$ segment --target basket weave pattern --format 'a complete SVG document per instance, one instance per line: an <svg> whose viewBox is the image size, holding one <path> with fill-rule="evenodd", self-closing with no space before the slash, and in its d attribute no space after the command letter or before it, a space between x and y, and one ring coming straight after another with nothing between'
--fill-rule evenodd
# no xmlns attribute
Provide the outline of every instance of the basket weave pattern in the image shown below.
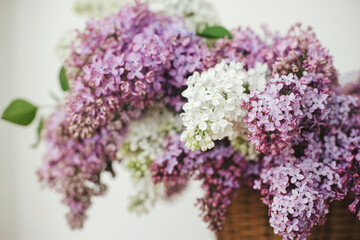
<svg viewBox="0 0 360 240"><path fill-rule="evenodd" d="M237 197L233 199L228 211L227 219L224 226L224 231L217 233L217 240L282 240L280 236L274 234L273 229L269 223L268 208L260 199L261 197L259 193L249 188L243 187L239 191ZM360 222L356 217L356 215L347 210L348 202L344 201L341 202L337 201L332 204L325 225L319 226L315 226L312 230L308 240L360 240Z"/></svg>

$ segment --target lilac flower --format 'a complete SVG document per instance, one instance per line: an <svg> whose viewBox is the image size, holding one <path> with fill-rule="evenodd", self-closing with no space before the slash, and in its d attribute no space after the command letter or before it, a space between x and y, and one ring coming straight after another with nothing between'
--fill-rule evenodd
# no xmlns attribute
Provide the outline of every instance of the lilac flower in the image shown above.
<svg viewBox="0 0 360 240"><path fill-rule="evenodd" d="M274 232L284 237L284 239L305 239L309 234L310 229L314 225L322 224L325 220L325 215L328 211L328 201L334 200L328 195L323 193L329 190L324 190L321 186L323 185L322 180L318 181L314 176L313 172L318 172L324 178L325 176L322 171L323 167L328 167L322 163L318 162L317 167L312 164L312 160L303 159L303 160L286 155L292 151L287 151L287 154L281 154L278 156L273 156L271 161L264 166L260 175L261 191L266 192L266 196L263 201L270 206L270 225L274 228ZM337 182L332 182L331 188L337 189L334 185L342 181L337 177ZM338 198L342 190L338 189ZM337 174L333 169L332 171L333 176ZM256 188L260 188L258 184Z"/></svg>
<svg viewBox="0 0 360 240"><path fill-rule="evenodd" d="M112 163L117 160L116 155L117 150L123 138L121 121L110 121L106 127L100 128L92 138L81 141L72 139L68 130L68 125L66 121L66 113L63 107L59 107L46 121L44 131L44 138L46 142L47 151L42 165L38 171L40 181L64 195L62 202L69 207L70 210L67 216L68 221L71 228L81 228L85 219L87 218L86 213L91 204L91 200L93 196L99 196L104 194L106 190L106 186L101 180L101 176L102 172L107 171L113 174L112 167Z"/></svg>
<svg viewBox="0 0 360 240"><path fill-rule="evenodd" d="M218 63L224 60L228 63L233 61L242 63L242 64L246 70L255 67L255 63L258 62L263 63L267 61L265 56L268 45L257 36L251 29L239 27L231 31L233 38L232 40L226 38L224 39L220 39L213 45L212 53L216 62Z"/></svg>
<svg viewBox="0 0 360 240"><path fill-rule="evenodd" d="M227 209L230 204L230 198L240 186L240 177L247 172L245 166L247 163L242 155L234 151L229 145L229 143L225 142L206 152L196 151L191 151L185 147L184 143L180 142L180 136L174 136L164 142L164 146L167 151L155 161L151 169L153 173L153 181L156 183L164 182L165 186L170 186L185 183L188 178L193 177L198 180L202 181L202 187L205 192L205 197L198 199L197 204L202 212L201 215L204 221L209 223L210 229L218 231L222 229L226 215Z"/></svg>
<svg viewBox="0 0 360 240"><path fill-rule="evenodd" d="M274 228L274 232L280 235L285 239L306 239L312 226L324 224L329 205L333 201L343 199L347 194L351 197L355 197L354 202L348 206L351 211L360 215L357 205L360 194L359 161L355 158L359 154L360 138L360 121L358 121L360 114L360 101L357 97L343 95L340 89L334 87L324 103L324 109L327 109L319 119L317 132L310 128L317 129L309 125L305 126L298 135L293 137L292 142L275 156L271 154L265 155L259 163L261 167L261 172L258 179L254 181L254 189L260 190L264 196L263 200L270 208L270 225ZM302 102L301 106L313 106L314 100L309 100L318 92L312 91L307 100Z"/></svg>
<svg viewBox="0 0 360 240"><path fill-rule="evenodd" d="M74 138L86 139L94 135L98 128L105 125L114 112L138 112L132 116L140 116L143 109L153 104L155 100L163 101L180 112L183 102L179 94L184 88L186 84L186 79L194 70L201 71L211 64L207 47L194 33L188 31L180 19L161 16L149 11L145 5L138 3L133 7L127 5L122 8L119 13L98 21L88 21L85 31L79 32L76 40L81 43L73 45L73 51L66 63L66 67L72 71L68 74L72 84L72 91L67 100L66 108L68 113L69 129Z"/></svg>
<svg viewBox="0 0 360 240"><path fill-rule="evenodd" d="M303 125L307 126L317 119L324 117L327 112L325 110L325 105L327 101L328 95L326 90L320 91L316 88L314 89L301 79L291 73L286 76L280 76L276 74L273 79L269 81L265 90L255 91L250 95L250 100L244 104L249 113L246 119L250 133L248 139L255 145L257 150L266 154L269 153L276 155L288 145L291 145L291 141L296 135L300 133Z"/></svg>
<svg viewBox="0 0 360 240"><path fill-rule="evenodd" d="M294 137L309 126L318 126L320 122L330 110L330 108L326 108L330 90L336 88L337 74L332 64L332 57L328 55L328 51L319 43L311 29L303 30L299 24L289 30L288 36L282 37L274 37L272 45L265 49L266 52L265 57L273 73L273 78L268 84L264 91L258 91L251 93L250 103L246 103L245 107L250 111L247 120L250 132L249 139L255 145L257 150L266 154L269 153L276 155L287 146L292 146ZM263 118L268 115L269 120Z"/></svg>
<svg viewBox="0 0 360 240"><path fill-rule="evenodd" d="M318 87L327 85L330 83L337 83L337 74L332 61L332 57L329 55L328 50L321 45L315 34L310 27L304 30L301 26L301 24L296 24L295 26L291 27L287 35L284 37L273 36L273 43L266 50L266 60L271 68L273 69L273 77L275 74L284 75L292 73L300 77L305 75L305 71L310 76L316 76L316 80Z"/></svg>

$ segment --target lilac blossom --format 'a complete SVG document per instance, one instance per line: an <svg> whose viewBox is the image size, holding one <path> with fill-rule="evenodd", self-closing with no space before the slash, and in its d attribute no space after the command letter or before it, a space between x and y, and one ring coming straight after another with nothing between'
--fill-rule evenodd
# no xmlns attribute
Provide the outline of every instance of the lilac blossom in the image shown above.
<svg viewBox="0 0 360 240"><path fill-rule="evenodd" d="M112 163L117 160L116 155L117 150L123 138L123 134L121 122L117 120L109 122L106 127L99 128L93 137L82 141L74 140L69 133L66 118L66 113L63 107L59 107L46 121L43 136L46 143L47 152L44 158L42 166L38 170L38 175L41 182L45 185L64 195L63 196L62 202L69 207L69 212L67 215L68 222L71 228L81 228L84 222L87 217L86 213L91 204L92 197L103 195L106 190L106 186L101 180L101 174L106 171L115 174L112 170Z"/></svg>
<svg viewBox="0 0 360 240"><path fill-rule="evenodd" d="M360 221L360 207L357 202L360 198L360 98L355 95L343 95L338 92L334 92L331 103L329 103L333 106L329 116L329 126L328 135L324 137L325 142L324 147L324 161L328 162L332 160L336 160L336 166L342 179L344 191L347 191L349 197L354 199L353 203L348 207L350 211L356 214Z"/></svg>
<svg viewBox="0 0 360 240"><path fill-rule="evenodd" d="M273 71L273 77L275 74L284 75L291 73L295 74L299 79L306 74L311 75L313 79L317 79L311 83L319 88L325 87L330 83L337 84L337 73L333 65L333 59L326 48L322 46L311 27L307 27L306 29L302 28L301 24L296 24L290 28L286 36L282 37L275 35L273 37L273 42L266 50L266 61Z"/></svg>
<svg viewBox="0 0 360 240"><path fill-rule="evenodd" d="M266 63L266 52L268 45L254 32L249 28L245 28L239 27L231 31L233 38L232 40L227 38L221 39L214 43L212 50L214 60L218 63L224 60L228 63L233 62L240 62L244 67L247 70L255 67L256 62L262 63Z"/></svg>
<svg viewBox="0 0 360 240"><path fill-rule="evenodd" d="M311 228L316 225L324 224L330 203L336 200L342 200L347 196L354 199L348 208L360 217L358 202L360 194L359 162L360 130L360 101L357 97L342 95L338 89L330 95L325 107L330 109L319 124L318 131L302 130L300 134L293 138L293 145L285 148L276 156L269 154L264 156L260 163L261 167L260 178L254 181L254 188L260 190L264 196L263 201L270 207L270 223L276 233L287 239L305 239L310 233Z"/></svg>
<svg viewBox="0 0 360 240"><path fill-rule="evenodd" d="M155 100L162 100L179 112L183 104L180 94L186 84L186 78L196 70L201 72L209 63L209 50L199 37L187 30L181 19L161 16L149 11L145 5L138 2L135 6L126 5L116 14L98 21L92 20L88 22L84 31L78 33L76 41L80 44L72 44L73 51L66 63L66 67L70 70L68 74L72 84L72 90L67 100L68 120L70 124L69 129L74 138L86 139L94 135L98 127L105 126L112 114L116 112L129 113L131 120L139 117L143 109L147 106L153 105Z"/></svg>
<svg viewBox="0 0 360 240"><path fill-rule="evenodd" d="M196 151L191 151L185 147L184 143L180 141L180 135L171 137L164 142L165 152L162 156L155 160L151 168L153 175L153 182L158 183L162 182L167 186L177 185L185 183L188 178L192 177L198 180L202 181L202 187L205 192L205 196L197 200L197 204L202 212L201 216L205 222L209 223L209 229L218 231L222 230L226 215L227 209L231 202L230 199L240 186L240 179L246 168L245 166L247 163L242 154L234 151L228 142L223 141L214 148L206 152Z"/></svg>
<svg viewBox="0 0 360 240"><path fill-rule="evenodd" d="M264 157L262 171L261 169L260 179L255 180L254 188L260 190L265 197L262 201L269 206L270 218L270 224L274 229L275 233L281 235L285 239L306 239L312 227L324 223L326 218L325 215L328 213L329 203L336 199L342 199L344 195L342 191L342 181L333 164L326 164L322 162L320 158L321 152L311 152L310 148L306 150L306 155L300 158L294 157L295 151L288 147L281 152L278 156L268 155Z"/></svg>
<svg viewBox="0 0 360 240"><path fill-rule="evenodd" d="M245 102L245 107L249 112L245 120L248 124L248 128L250 133L248 139L255 145L257 150L265 154L269 153L276 155L287 146L292 144L292 139L296 136L301 133L302 126L314 125L324 118L327 113L325 106L327 102L328 94L328 90L321 90L311 87L310 83L314 80L307 75L300 79L291 72L287 75L280 75L276 74L268 83L264 90L252 91L250 95L249 101Z"/></svg>

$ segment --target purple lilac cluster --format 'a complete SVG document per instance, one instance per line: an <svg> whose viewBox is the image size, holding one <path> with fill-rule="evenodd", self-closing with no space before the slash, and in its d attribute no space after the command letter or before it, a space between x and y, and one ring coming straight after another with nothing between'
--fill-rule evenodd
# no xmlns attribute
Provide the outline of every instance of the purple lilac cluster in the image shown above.
<svg viewBox="0 0 360 240"><path fill-rule="evenodd" d="M355 95L351 95L343 94L341 89L337 89L336 91L332 92L330 100L328 106L331 110L327 116L326 120L330 127L337 128L346 129L349 131L357 128L360 123L360 109L359 111L360 105L360 98Z"/></svg>
<svg viewBox="0 0 360 240"><path fill-rule="evenodd" d="M169 135L162 145L164 152L162 155L158 156L150 168L150 170L153 174L152 177L154 183L158 183L163 182L166 187L170 187L174 185L182 184L186 183L188 179L192 174L194 170L198 165L202 163L198 157L203 153L199 151L192 151L185 147L184 143L180 141L180 135Z"/></svg>
<svg viewBox="0 0 360 240"><path fill-rule="evenodd" d="M189 177L193 177L197 180L202 181L202 187L205 192L205 196L197 200L197 204L202 212L201 216L205 222L209 223L209 229L219 231L223 228L223 224L226 217L227 208L230 204L230 199L240 186L240 179L244 170L246 162L241 154L233 150L229 143L223 142L208 152L192 151L186 148L184 143L180 141L180 136L176 135L168 138L164 143L165 151L163 155L156 159L151 167L153 174L153 182L158 183L162 182L167 186L171 186L185 183Z"/></svg>
<svg viewBox="0 0 360 240"><path fill-rule="evenodd" d="M264 90L251 92L249 101L243 104L249 112L246 119L250 133L248 139L255 145L257 150L265 154L259 163L261 172L258 179L254 181L254 189L259 189L264 196L263 201L269 206L270 222L276 234L280 235L285 239L306 239L312 227L324 223L332 201L342 199L347 195L354 198L353 204L349 206L351 211L358 212L359 186L359 138L360 124L359 99L355 97L344 95L337 85L337 75L332 64L332 59L328 54L327 50L321 46L311 29L304 30L298 25L290 29L288 36L274 38L274 42L267 51L266 59L272 71L272 77Z"/></svg>
<svg viewBox="0 0 360 240"><path fill-rule="evenodd" d="M268 83L264 90L257 91L250 94L249 101L245 103L245 107L249 112L245 121L248 123L248 128L250 133L248 139L255 145L257 150L265 154L269 153L276 155L287 146L292 144L292 139L299 134L304 127L315 127L324 118L327 113L326 105L328 96L328 89L324 90L310 86L316 80L310 75L306 75L299 79L292 72L287 75L282 75L276 74Z"/></svg>
<svg viewBox="0 0 360 240"><path fill-rule="evenodd" d="M186 84L186 78L195 71L200 71L212 63L208 59L210 55L209 50L199 37L187 30L184 23L179 19L161 16L150 11L146 5L137 2L135 6L125 5L119 13L98 21L93 20L87 23L86 29L82 32L78 32L76 41L80 44L73 44L73 51L65 66L72 71L69 76L72 82L72 90L66 103L71 134L76 138L86 139L94 135L98 127L104 126L114 112L129 113L132 119L136 118L146 106L152 105L155 100L163 100L177 111L181 109L183 102L180 94Z"/></svg>
<svg viewBox="0 0 360 240"><path fill-rule="evenodd" d="M349 210L357 215L360 221L360 204L358 204L360 197L360 99L358 96L344 95L338 93L340 92L334 92L332 98L332 110L329 115L329 128L328 135L324 137L325 141L324 154L324 161L328 161L332 159L336 160L338 172L339 172L342 178L343 188L348 194L350 198L354 199L353 203L349 205Z"/></svg>
<svg viewBox="0 0 360 240"><path fill-rule="evenodd" d="M266 62L266 50L268 49L268 45L255 33L251 29L239 27L232 30L231 33L233 37L231 40L227 38L221 39L215 42L212 48L212 53L214 60L218 63L224 60L228 63L233 61L242 63L245 69L253 68L256 62L262 63Z"/></svg>
<svg viewBox="0 0 360 240"><path fill-rule="evenodd" d="M251 93L249 101L243 105L249 112L246 120L250 132L249 139L255 145L257 150L265 154L269 153L276 155L288 145L291 145L293 137L301 133L302 129L312 128L314 131L329 110L325 108L330 91L337 86L337 74L333 66L332 59L326 48L322 47L319 41L311 29L303 30L300 25L293 26L285 37L274 37L273 42L266 50L265 59L272 71L273 78L268 82L265 89Z"/></svg>
<svg viewBox="0 0 360 240"><path fill-rule="evenodd" d="M350 211L357 213L360 220L359 208L358 204L360 195L360 149L360 101L358 97L343 95L339 88L330 95L325 108L330 110L324 117L315 132L308 128L302 131L300 135L294 136L293 145L288 146L275 156L271 154L265 155L260 163L261 167L260 178L254 181L254 189L259 189L264 196L263 201L269 206L270 214L270 223L276 233L287 239L306 239L313 225L324 224L329 208L329 204L335 200L342 200L347 196L354 199L353 203L349 206Z"/></svg>
<svg viewBox="0 0 360 240"><path fill-rule="evenodd" d="M280 75L287 75L291 72L300 78L306 74L311 76L315 81L311 85L318 88L324 88L330 83L337 83L337 73L333 65L333 61L326 48L322 46L320 42L310 26L305 29L302 28L301 24L296 24L290 28L286 36L280 37L277 35L273 36L273 43L267 48L265 56L267 62L272 70L273 76L277 73Z"/></svg>
<svg viewBox="0 0 360 240"><path fill-rule="evenodd" d="M323 224L325 220L325 215L328 213L329 203L335 199L341 199L344 195L341 190L342 184L340 176L335 170L334 164L327 164L322 162L321 153L317 148L309 147L306 152L306 155L301 158L296 158L294 149L288 147L282 151L278 156L268 155L263 158L263 167L260 175L260 179L255 180L254 188L260 190L265 197L262 201L269 206L270 224L274 229L275 233L280 235L286 239L306 239L310 230L314 225ZM308 135L309 139L314 137L312 133Z"/></svg>
<svg viewBox="0 0 360 240"><path fill-rule="evenodd" d="M112 167L112 161L117 160L116 153L123 138L122 126L121 121L115 121L109 122L105 127L99 128L93 137L82 141L74 140L71 136L68 130L68 124L66 121L66 113L63 107L59 107L46 121L43 133L43 137L46 143L47 153L44 157L43 163L37 172L41 182L54 189L63 195L62 202L69 207L70 211L67 215L67 219L71 228L81 228L86 217L86 211L90 207L92 197L95 196L103 195L106 190L106 186L101 180L101 173L107 171L113 174Z"/></svg>

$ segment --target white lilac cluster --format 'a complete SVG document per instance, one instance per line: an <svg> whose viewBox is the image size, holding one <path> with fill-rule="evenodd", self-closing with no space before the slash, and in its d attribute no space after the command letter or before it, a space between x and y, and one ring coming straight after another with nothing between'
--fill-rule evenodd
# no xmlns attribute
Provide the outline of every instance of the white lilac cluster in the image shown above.
<svg viewBox="0 0 360 240"><path fill-rule="evenodd" d="M150 208L152 208L155 204L158 198L161 198L164 194L164 190L163 186L159 185L153 184L150 176L146 176L144 180L145 181L141 181L141 185L136 187L140 187L136 194L129 197L129 202L128 207L129 211L137 214L138 215L146 214L148 213Z"/></svg>
<svg viewBox="0 0 360 240"><path fill-rule="evenodd" d="M131 172L132 176L135 180L139 180L147 175L149 167L155 159L155 158L163 153L162 144L165 139L168 135L174 135L178 133L182 130L182 122L180 117L164 108L153 108L149 109L145 117L139 120L131 122L129 125L127 135L122 147L117 154L118 158L124 159L126 168Z"/></svg>
<svg viewBox="0 0 360 240"><path fill-rule="evenodd" d="M261 89L265 87L267 73L268 69L266 64L256 64L254 69L245 70L241 63L232 62L228 64L223 61L214 67L200 74L196 71L187 81L187 89L183 92L183 96L189 100L183 107L184 113L182 113L183 123L186 128L181 137L181 141L186 142L186 147L192 150L200 150L205 151L214 147L214 140L220 140L227 137L231 140L240 137L247 138L243 135L247 133L246 124L241 120L247 115L247 110L241 106L244 101L248 101L249 91Z"/></svg>
<svg viewBox="0 0 360 240"><path fill-rule="evenodd" d="M213 26L219 23L218 15L214 6L206 0L139 0L142 2L147 4L152 11L168 16L177 17L181 17L185 19L186 24L191 31L202 31L207 26ZM129 2L134 2L129 0L77 0L75 7L75 11L80 15L85 16L88 18L92 18L100 19L109 16L118 12L123 5Z"/></svg>
<svg viewBox="0 0 360 240"><path fill-rule="evenodd" d="M173 113L163 107L158 108L152 108L148 110L144 118L130 123L128 128L128 132L120 150L117 152L117 157L124 160L126 169L131 173L131 177L137 182L137 193L129 198L129 210L140 215L141 214L147 213L150 208L153 207L158 197L163 195L164 189L159 185L153 185L151 178L149 168L153 161L164 152L162 145L167 136L179 133L182 129L182 122L180 116Z"/></svg>

